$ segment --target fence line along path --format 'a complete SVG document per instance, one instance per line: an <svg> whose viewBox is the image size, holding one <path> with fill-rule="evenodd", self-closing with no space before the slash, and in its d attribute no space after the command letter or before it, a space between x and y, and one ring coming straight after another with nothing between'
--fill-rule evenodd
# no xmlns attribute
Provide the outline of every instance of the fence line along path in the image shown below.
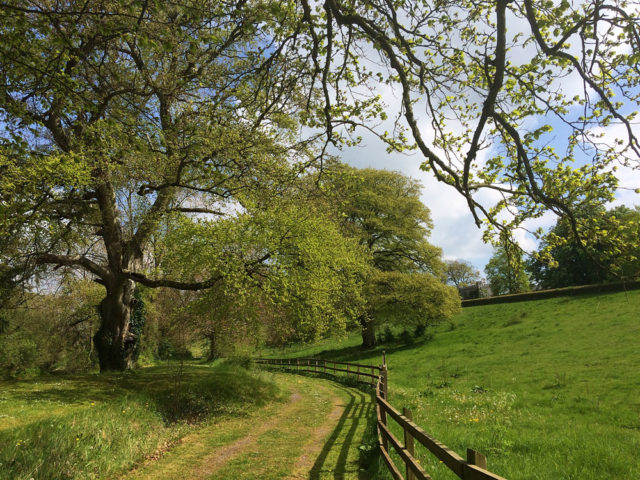
<svg viewBox="0 0 640 480"><path fill-rule="evenodd" d="M422 445L460 478L464 480L505 480L504 478L487 470L487 461L485 455L468 448L466 460L430 435L413 422L411 410L403 408L401 413L388 402L388 371L385 354L383 352L383 364L379 366L345 362L340 362L316 358L303 358L273 359L261 358L255 359L256 363L272 367L280 367L287 371L331 375L346 374L354 377L356 381L370 385L375 388L378 441L382 457L395 480L431 480L431 476L423 469L416 457L415 449L416 443ZM403 437L402 441L392 433L388 423L389 418L396 422L403 430ZM402 467L398 468L391 458L389 445L393 448L402 461Z"/></svg>

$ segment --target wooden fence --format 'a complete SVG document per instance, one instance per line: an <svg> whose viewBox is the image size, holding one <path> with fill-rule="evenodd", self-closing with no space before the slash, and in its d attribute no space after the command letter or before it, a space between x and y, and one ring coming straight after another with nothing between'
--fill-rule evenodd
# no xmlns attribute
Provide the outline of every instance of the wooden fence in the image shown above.
<svg viewBox="0 0 640 480"><path fill-rule="evenodd" d="M460 478L464 480L506 480L502 477L487 471L486 456L468 448L466 460L427 433L412 421L411 410L404 408L402 414L388 402L388 370L384 353L382 366L367 365L347 362L338 362L315 358L272 359L258 358L255 363L283 368L290 371L324 374L336 376L339 372L354 376L358 382L365 383L375 387L378 440L382 457L395 480L431 480L431 476L426 473L415 456L415 446L416 442L422 445ZM391 432L388 422L389 417L403 429L403 438L402 442ZM390 455L389 444L396 451L403 463L402 471L394 463Z"/></svg>

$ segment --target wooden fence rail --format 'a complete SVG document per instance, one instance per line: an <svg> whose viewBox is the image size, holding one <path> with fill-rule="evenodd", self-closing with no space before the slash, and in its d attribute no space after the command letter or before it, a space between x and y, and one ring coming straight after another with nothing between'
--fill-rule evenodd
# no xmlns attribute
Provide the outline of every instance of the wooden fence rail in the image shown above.
<svg viewBox="0 0 640 480"><path fill-rule="evenodd" d="M378 366L311 358L271 359L259 358L254 360L259 364L280 367L298 372L321 373L335 376L339 372L355 376L357 381L374 386L376 393L376 406L378 441L382 457L395 480L431 480L430 476L426 473L415 456L415 443L422 445L460 478L464 480L506 480L487 470L486 456L468 448L466 460L427 433L412 421L411 411L405 407L401 413L388 402L388 373L386 358L383 352L383 364ZM391 431L388 424L388 416L403 429L404 437L401 442ZM404 464L404 473L395 465L391 457L389 446L393 448Z"/></svg>

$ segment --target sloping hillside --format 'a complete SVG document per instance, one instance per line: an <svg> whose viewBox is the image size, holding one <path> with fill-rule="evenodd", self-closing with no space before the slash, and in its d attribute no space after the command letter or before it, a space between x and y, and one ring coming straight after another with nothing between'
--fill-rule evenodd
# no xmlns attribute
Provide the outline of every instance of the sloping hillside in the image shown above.
<svg viewBox="0 0 640 480"><path fill-rule="evenodd" d="M293 356L317 353L322 356L380 363L382 350L386 349L390 380L390 397L393 405L411 407L416 422L459 453L470 447L487 454L491 470L510 479L640 479L640 462L636 454L640 449L640 291L627 293L558 298L545 300L467 308L451 322L427 330L427 336L411 345L393 343L368 352L359 351L355 336L341 343L326 344L289 354ZM439 462L424 454L423 463L436 479L454 478Z"/></svg>

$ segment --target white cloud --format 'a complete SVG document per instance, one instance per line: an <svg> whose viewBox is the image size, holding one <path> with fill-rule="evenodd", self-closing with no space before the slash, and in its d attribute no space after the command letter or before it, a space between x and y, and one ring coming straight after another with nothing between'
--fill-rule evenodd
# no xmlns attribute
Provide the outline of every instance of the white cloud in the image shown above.
<svg viewBox="0 0 640 480"><path fill-rule="evenodd" d="M464 198L453 188L437 181L432 174L422 171L419 167L423 160L421 155L388 154L380 140L370 135L364 138L361 146L343 150L339 155L344 162L359 168L375 168L399 171L419 181L423 186L421 201L430 208L434 226L430 240L433 244L442 248L445 258L465 259L482 271L492 252L492 247L483 243L482 232L475 224Z"/></svg>
<svg viewBox="0 0 640 480"><path fill-rule="evenodd" d="M493 251L492 246L483 243L481 229L476 226L465 199L453 188L437 181L432 174L422 171L419 167L425 158L419 153L408 155L386 153L385 145L373 135L361 132L363 141L361 146L334 152L347 163L360 168L369 167L399 171L420 181L423 186L422 200L431 210L434 226L431 238L432 243L442 248L445 258L455 258L467 260L482 271ZM617 192L615 204L640 204L640 196L629 189L640 188L640 171L620 166L617 173L623 188ZM527 230L533 231L540 227L547 229L556 223L555 214L548 213L539 218L528 220L524 225L524 229L513 233L519 243L527 251L534 251L538 245L535 239ZM393 129L393 121L400 110L401 99L398 91L387 85L381 85L377 93L381 95L387 106L386 111L390 119L378 125L380 131ZM527 120L526 127L532 127L544 123L551 123L556 130L548 139L559 149L565 147L566 137L562 122L554 117L542 118L534 117ZM564 77L555 79L549 86L549 90L560 90L569 97L580 93L584 86L575 72ZM432 146L433 134L429 116L425 112L424 100L420 100L413 106L423 141ZM532 43L524 46L513 46L510 51L510 60L516 63L529 60L537 52ZM476 199L488 208L500 200L500 194L493 190L486 189L477 194ZM528 32L529 28L523 18L510 18L510 36L520 31ZM482 168L487 158L492 154L491 150L479 151L476 163L478 168ZM456 120L449 120L448 131L459 130ZM385 71L385 66L370 64L375 71ZM571 51L577 50L578 45L574 44ZM449 112L439 112L444 115ZM617 133L612 130L609 134Z"/></svg>

